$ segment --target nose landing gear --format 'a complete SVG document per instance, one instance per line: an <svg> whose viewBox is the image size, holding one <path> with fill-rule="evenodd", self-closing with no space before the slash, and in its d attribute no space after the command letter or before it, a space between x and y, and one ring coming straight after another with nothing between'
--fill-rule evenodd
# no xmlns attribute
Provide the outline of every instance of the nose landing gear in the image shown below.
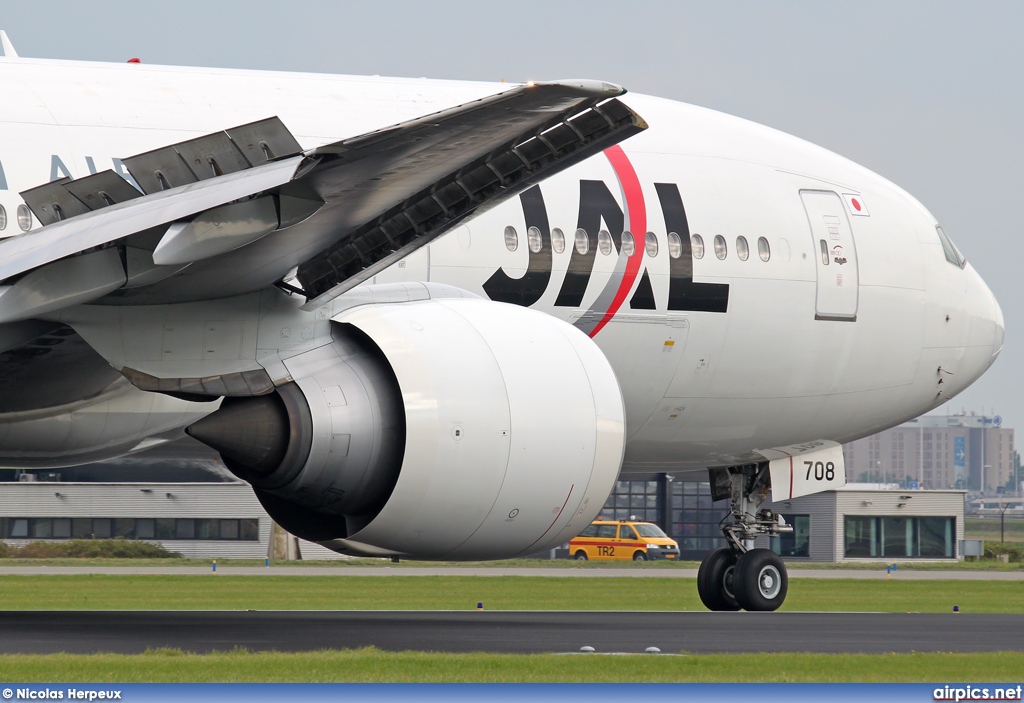
<svg viewBox="0 0 1024 703"><path fill-rule="evenodd" d="M701 564L697 579L698 594L705 606L714 611L774 611L784 603L788 588L788 574L782 559L769 549L754 548L754 539L759 534L773 535L793 531L781 516L768 509L758 509L765 500L770 483L768 464L710 470L713 500L730 498L731 519L722 529L730 545L710 553Z"/></svg>

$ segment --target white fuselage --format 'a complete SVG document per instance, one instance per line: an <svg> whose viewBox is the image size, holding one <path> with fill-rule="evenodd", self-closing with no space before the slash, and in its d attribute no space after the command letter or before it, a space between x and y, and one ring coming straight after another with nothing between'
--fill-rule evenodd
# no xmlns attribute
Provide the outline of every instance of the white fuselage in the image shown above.
<svg viewBox="0 0 1024 703"><path fill-rule="evenodd" d="M643 117L650 129L541 183L529 214L519 196L493 207L376 277L377 283L420 279L452 285L486 297L526 303L591 333L615 369L625 400L627 425L626 472L669 470L750 461L751 451L818 439L849 441L926 412L965 388L991 365L1002 346L1002 317L997 303L975 270L947 261L934 218L911 196L872 172L821 148L762 126L690 105L630 93L622 100ZM119 158L277 114L306 148L364 133L500 91L499 84L20 60L0 60L0 161L4 176L0 197L8 222L4 235L17 232L18 192L57 178L119 167ZM686 276L687 249L671 196L678 193L693 246L692 284ZM0 462L18 453L16 433L0 433ZM624 228L644 254L630 258L619 232ZM586 223L585 247L576 248L577 229ZM697 235L703 243L703 257L697 257ZM127 450L110 440L111 452ZM21 419L0 417L9 427ZM719 235L726 249L715 252Z"/></svg>

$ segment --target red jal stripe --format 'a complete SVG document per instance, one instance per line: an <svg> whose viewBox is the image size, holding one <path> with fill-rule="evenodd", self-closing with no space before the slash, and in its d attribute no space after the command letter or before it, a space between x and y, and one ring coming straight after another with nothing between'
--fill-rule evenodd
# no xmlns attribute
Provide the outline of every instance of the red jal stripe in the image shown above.
<svg viewBox="0 0 1024 703"><path fill-rule="evenodd" d="M645 248L646 222L646 209L642 189L636 172L620 145L615 145L604 151L618 179L624 193L630 231L633 235L635 246L634 254L628 258L624 276L610 306L589 336L594 337L614 316L625 300L639 273Z"/></svg>

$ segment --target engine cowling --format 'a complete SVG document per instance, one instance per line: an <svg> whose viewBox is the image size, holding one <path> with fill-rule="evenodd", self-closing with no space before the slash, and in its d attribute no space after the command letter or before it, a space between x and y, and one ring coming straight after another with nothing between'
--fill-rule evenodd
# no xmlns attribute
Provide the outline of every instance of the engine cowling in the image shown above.
<svg viewBox="0 0 1024 703"><path fill-rule="evenodd" d="M564 322L530 309L478 299L454 298L359 306L337 315L332 322L332 343L284 361L293 380L268 396L226 399L221 409L187 429L190 434L220 451L230 469L251 483L269 513L288 531L348 554L458 560L511 557L552 548L579 533L599 512L617 477L623 455L625 428L622 396L609 362L586 335Z"/></svg>

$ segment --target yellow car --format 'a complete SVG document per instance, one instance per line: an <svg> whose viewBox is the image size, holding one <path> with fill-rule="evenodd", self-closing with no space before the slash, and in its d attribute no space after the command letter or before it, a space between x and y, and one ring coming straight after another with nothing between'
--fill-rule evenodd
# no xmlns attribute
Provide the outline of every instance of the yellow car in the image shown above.
<svg viewBox="0 0 1024 703"><path fill-rule="evenodd" d="M642 561L662 559L678 560L680 554L677 543L666 535L658 526L652 523L629 520L607 521L598 519L594 521L577 537L569 542L569 552L571 557L577 560L625 560Z"/></svg>

